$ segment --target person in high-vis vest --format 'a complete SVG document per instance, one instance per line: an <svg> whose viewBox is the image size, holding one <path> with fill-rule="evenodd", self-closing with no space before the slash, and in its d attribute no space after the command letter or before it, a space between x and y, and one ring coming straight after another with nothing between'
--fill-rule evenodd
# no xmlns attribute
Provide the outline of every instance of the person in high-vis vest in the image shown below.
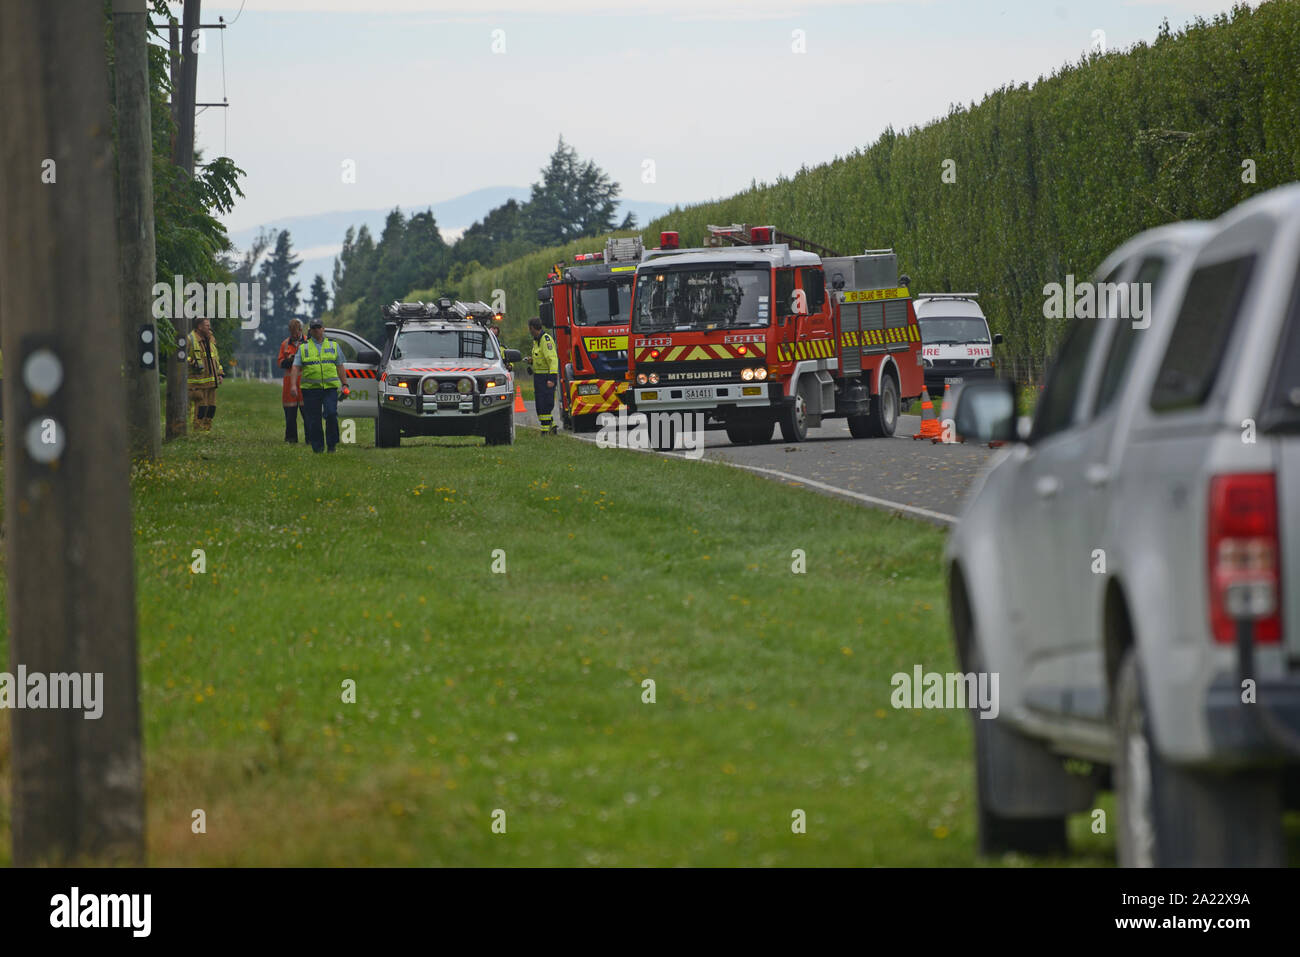
<svg viewBox="0 0 1300 957"><path fill-rule="evenodd" d="M325 336L321 318L313 318L309 324L309 337L298 349L294 358L294 377L290 395L302 395L306 436L315 453L334 452L339 442L337 403L340 391L345 398L351 392L343 381L342 368L343 357L339 345ZM322 430L322 416L325 426Z"/></svg>
<svg viewBox="0 0 1300 957"><path fill-rule="evenodd" d="M188 338L187 360L188 376L188 398L196 430L210 432L216 409L215 401L216 391L224 376L209 318L198 318Z"/></svg>
<svg viewBox="0 0 1300 957"><path fill-rule="evenodd" d="M543 434L556 433L558 429L553 422L554 395L559 368L558 355L553 337L544 331L540 317L532 317L529 322L529 329L534 342L528 362L533 374L535 408Z"/></svg>

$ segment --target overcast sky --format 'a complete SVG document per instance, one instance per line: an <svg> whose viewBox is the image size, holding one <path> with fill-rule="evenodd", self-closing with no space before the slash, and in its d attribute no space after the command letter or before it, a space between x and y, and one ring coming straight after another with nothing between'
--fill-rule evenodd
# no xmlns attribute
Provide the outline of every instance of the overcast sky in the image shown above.
<svg viewBox="0 0 1300 957"><path fill-rule="evenodd" d="M609 172L629 198L675 203L719 197L867 145L886 127L920 125L1005 83L1031 81L1088 51L1098 30L1110 49L1153 39L1163 18L1175 26L1228 9L1228 0L818 0L668 0L601 3L577 0L250 0L206 0L202 22L224 17L230 28L206 32L198 83L199 102L230 100L230 109L205 109L198 118L198 146L208 155L225 153L247 172L244 198L226 222L233 230L296 214L434 203L486 186L531 184L560 135ZM346 161L355 163L355 182L343 181Z"/></svg>

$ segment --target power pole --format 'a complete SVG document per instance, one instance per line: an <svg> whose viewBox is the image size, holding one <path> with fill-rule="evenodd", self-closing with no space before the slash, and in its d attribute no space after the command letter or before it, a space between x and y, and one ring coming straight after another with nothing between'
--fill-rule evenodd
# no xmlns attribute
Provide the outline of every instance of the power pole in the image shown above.
<svg viewBox="0 0 1300 957"><path fill-rule="evenodd" d="M146 0L114 0L113 23L118 169L118 227L121 267L121 299L123 366L130 450L134 459L154 460L160 455L160 411L157 328L153 320L151 291L155 281L155 230L152 179L152 138Z"/></svg>
<svg viewBox="0 0 1300 957"><path fill-rule="evenodd" d="M196 86L197 74L197 42L200 14L200 0L185 0L182 16L180 86L173 89L173 109L176 114L178 130L173 146L172 162L189 176L193 176ZM172 323L176 331L175 347L169 359L166 410L167 425L166 436L168 440L185 434L187 429L188 401L188 369L186 359L188 336L190 329L189 320L181 303L173 303Z"/></svg>
<svg viewBox="0 0 1300 957"><path fill-rule="evenodd" d="M4 316L2 344L10 374L3 379L6 438L4 473L10 674L27 673L26 708L12 710L13 861L20 865L101 860L141 863L144 851L144 808L127 433L119 363L118 258L103 6L72 0L8 0L0 4L0 202L0 234L7 237L0 263L0 311ZM32 676L90 676L78 683L81 707L52 708L53 681L37 708ZM62 697L65 704L76 702L67 682Z"/></svg>

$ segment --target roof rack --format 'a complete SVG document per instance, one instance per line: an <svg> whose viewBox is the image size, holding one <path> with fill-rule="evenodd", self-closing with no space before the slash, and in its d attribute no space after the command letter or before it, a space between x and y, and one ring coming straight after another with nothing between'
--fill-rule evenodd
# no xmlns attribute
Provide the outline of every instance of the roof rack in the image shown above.
<svg viewBox="0 0 1300 957"><path fill-rule="evenodd" d="M430 320L441 320L445 321L468 320L490 327L497 314L483 301L473 301L467 302L453 299L444 296L432 303L395 301L391 304L383 307L383 316L387 322L399 325L409 321Z"/></svg>
<svg viewBox="0 0 1300 957"><path fill-rule="evenodd" d="M707 225L706 245L713 247L728 245L732 246L785 244L791 248L815 253L826 258L838 258L841 254L827 247L777 229L773 226L751 226L747 224L735 223L729 226Z"/></svg>
<svg viewBox="0 0 1300 957"><path fill-rule="evenodd" d="M974 300L978 298L979 293L918 293L913 298L914 300L921 299L963 299Z"/></svg>

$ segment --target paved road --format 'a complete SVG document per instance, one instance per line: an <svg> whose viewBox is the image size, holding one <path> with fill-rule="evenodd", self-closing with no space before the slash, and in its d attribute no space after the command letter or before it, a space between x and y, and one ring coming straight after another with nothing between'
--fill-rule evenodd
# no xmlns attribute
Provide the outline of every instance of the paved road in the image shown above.
<svg viewBox="0 0 1300 957"><path fill-rule="evenodd" d="M705 457L756 472L777 481L793 483L877 507L888 508L941 524L954 523L969 485L993 453L985 446L957 444L946 445L911 439L919 424L918 416L903 415L894 438L853 440L843 419L830 420L822 427L811 431L805 443L783 443L778 429L770 445L731 446L722 430L706 433ZM576 437L594 442L594 436L584 435ZM521 414L516 420L522 426L527 418Z"/></svg>
<svg viewBox="0 0 1300 957"><path fill-rule="evenodd" d="M708 432L705 457L745 467L782 481L800 481L818 490L901 511L946 524L954 521L969 485L993 452L985 446L958 444L946 445L911 439L919 424L918 416L901 415L895 438L853 440L843 419L828 420L822 427L811 431L806 442L793 444L781 442L779 429L772 444L756 446L731 446L723 432Z"/></svg>

